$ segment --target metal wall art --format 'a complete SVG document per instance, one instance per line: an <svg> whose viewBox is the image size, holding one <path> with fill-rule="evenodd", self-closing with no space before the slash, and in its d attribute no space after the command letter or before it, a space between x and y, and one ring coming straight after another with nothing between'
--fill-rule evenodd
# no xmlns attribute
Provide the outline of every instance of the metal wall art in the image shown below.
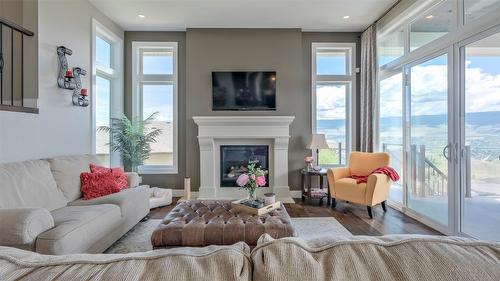
<svg viewBox="0 0 500 281"><path fill-rule="evenodd" d="M72 50L63 46L58 46L57 51L59 62L59 73L57 82L59 87L65 89L73 91L72 101L75 106L87 107L89 104L88 95L88 91L86 88L82 88L81 77L86 75L87 71L79 67L74 67L71 69L69 69L66 57L66 55L72 55Z"/></svg>

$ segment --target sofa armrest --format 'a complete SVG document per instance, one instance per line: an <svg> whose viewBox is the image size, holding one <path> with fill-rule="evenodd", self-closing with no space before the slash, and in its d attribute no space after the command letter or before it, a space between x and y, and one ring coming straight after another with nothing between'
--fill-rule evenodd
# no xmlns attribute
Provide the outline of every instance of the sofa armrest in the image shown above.
<svg viewBox="0 0 500 281"><path fill-rule="evenodd" d="M389 194L389 190L391 183L390 179L387 175L383 174L373 174L368 177L366 188L366 194L365 201L367 206L373 206L386 200Z"/></svg>
<svg viewBox="0 0 500 281"><path fill-rule="evenodd" d="M139 173L131 172L126 172L125 174L127 177L128 186L131 187L136 187L140 185L141 183L141 177L137 174Z"/></svg>
<svg viewBox="0 0 500 281"><path fill-rule="evenodd" d="M41 208L17 208L13 209L0 209L0 218L2 229L0 232L0 245L17 247L30 250L34 248L34 243L38 235L54 227L54 220L51 214L47 209Z"/></svg>
<svg viewBox="0 0 500 281"><path fill-rule="evenodd" d="M330 196L334 197L336 196L335 187L335 181L344 178L350 177L350 171L349 167L341 167L337 168L332 168L327 171L327 175L330 192Z"/></svg>
<svg viewBox="0 0 500 281"><path fill-rule="evenodd" d="M327 171L328 180L330 184L332 184L337 180L344 178L350 177L350 169L347 167L340 167L338 168L332 168Z"/></svg>

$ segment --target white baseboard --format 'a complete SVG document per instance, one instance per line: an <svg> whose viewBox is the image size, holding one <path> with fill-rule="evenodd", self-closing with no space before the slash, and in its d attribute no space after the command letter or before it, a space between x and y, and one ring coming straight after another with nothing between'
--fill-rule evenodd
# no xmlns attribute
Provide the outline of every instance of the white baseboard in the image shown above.
<svg viewBox="0 0 500 281"><path fill-rule="evenodd" d="M182 189L173 189L172 192L172 196L175 197L183 197L184 195L184 190ZM194 198L198 197L198 192L193 192L192 190L191 195L191 197Z"/></svg>
<svg viewBox="0 0 500 281"><path fill-rule="evenodd" d="M290 196L293 198L301 198L302 196L302 191L295 190L291 190L290 192Z"/></svg>

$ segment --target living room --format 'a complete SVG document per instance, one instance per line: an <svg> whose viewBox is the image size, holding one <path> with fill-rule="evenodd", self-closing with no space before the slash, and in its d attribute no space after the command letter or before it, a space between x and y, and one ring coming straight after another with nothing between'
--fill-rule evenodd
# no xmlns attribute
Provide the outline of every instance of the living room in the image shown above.
<svg viewBox="0 0 500 281"><path fill-rule="evenodd" d="M0 0L0 280L196 280L500 280L500 80L498 67L500 60L500 0L313 0L198 1L194 0Z"/></svg>

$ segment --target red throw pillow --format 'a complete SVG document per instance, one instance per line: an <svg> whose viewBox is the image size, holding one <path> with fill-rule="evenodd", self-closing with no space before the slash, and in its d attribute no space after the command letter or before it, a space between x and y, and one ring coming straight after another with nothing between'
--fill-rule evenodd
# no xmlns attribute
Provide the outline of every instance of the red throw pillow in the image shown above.
<svg viewBox="0 0 500 281"><path fill-rule="evenodd" d="M121 189L125 189L128 188L128 184L127 177L125 174L124 170L120 167L116 168L108 168L106 167L93 164L88 165L90 166L91 173L95 173L99 174L106 173L111 173L115 176L117 184L119 185Z"/></svg>
<svg viewBox="0 0 500 281"><path fill-rule="evenodd" d="M87 200L119 192L122 191L120 187L117 183L115 175L111 173L81 173L80 177L81 183L81 190L83 199Z"/></svg>

